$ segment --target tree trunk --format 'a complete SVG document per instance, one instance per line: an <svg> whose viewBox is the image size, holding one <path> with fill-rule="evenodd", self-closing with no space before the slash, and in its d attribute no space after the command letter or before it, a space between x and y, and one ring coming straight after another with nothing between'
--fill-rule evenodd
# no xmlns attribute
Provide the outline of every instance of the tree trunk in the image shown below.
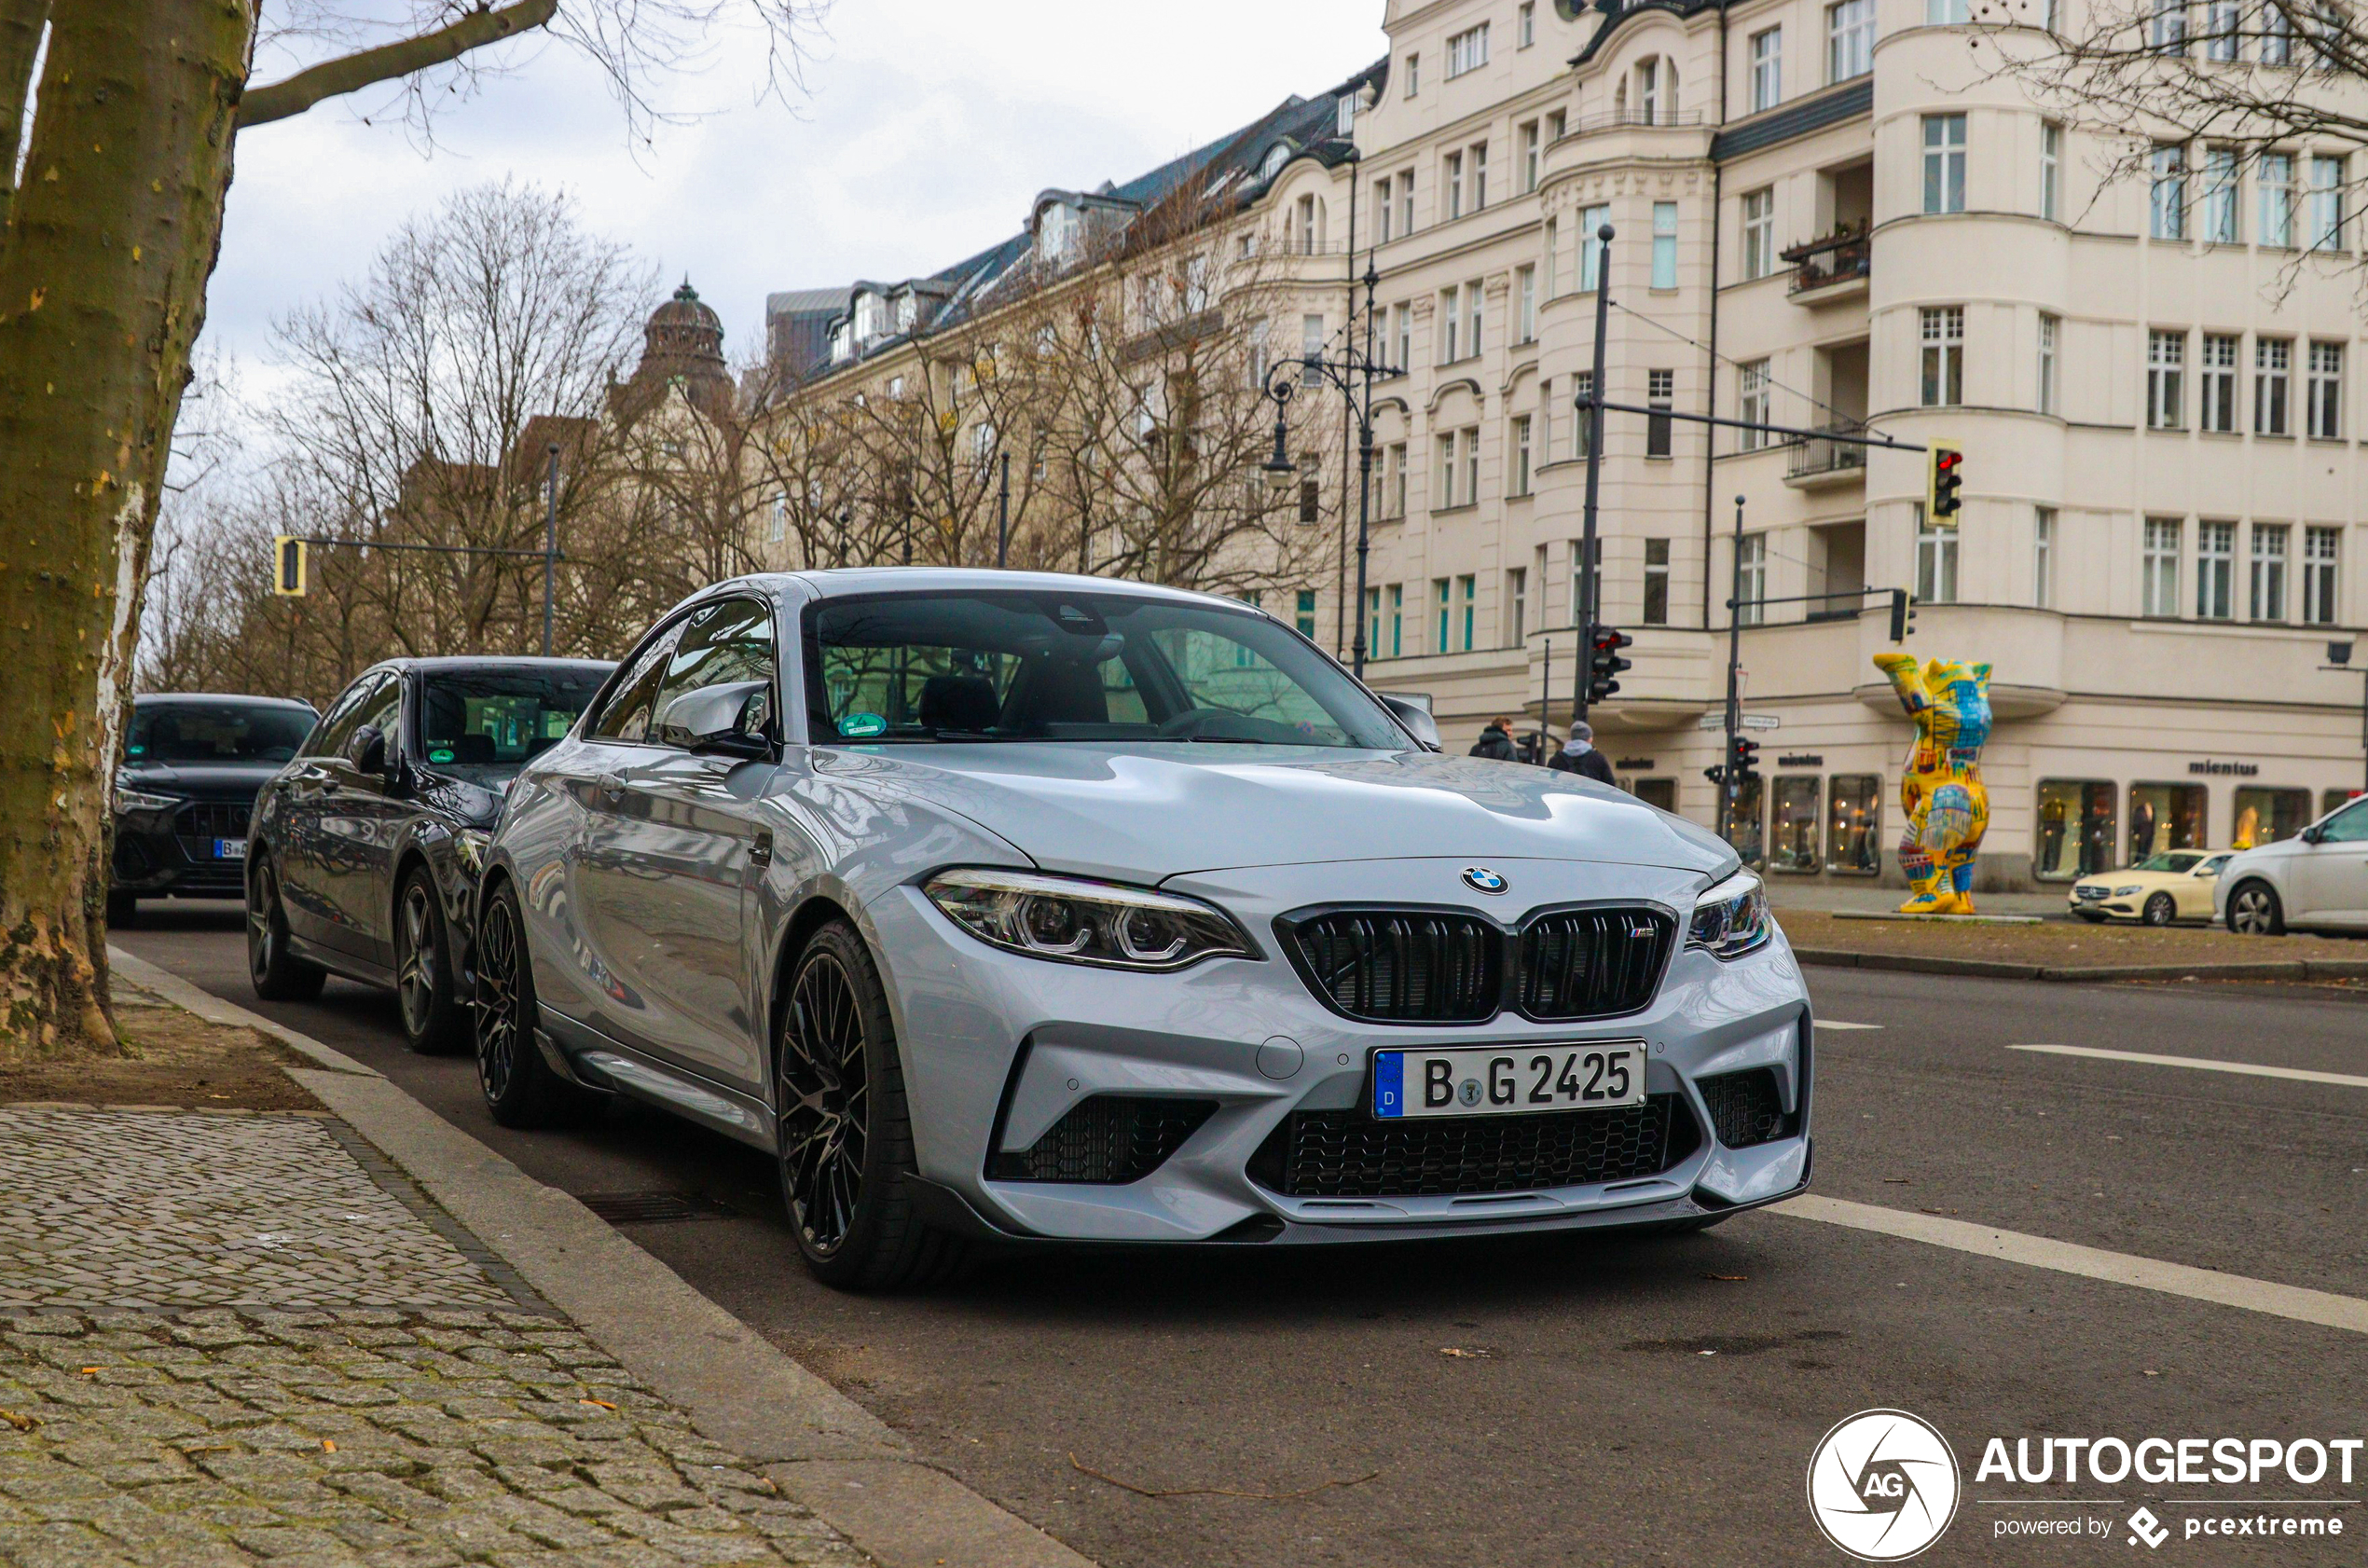
<svg viewBox="0 0 2368 1568"><path fill-rule="evenodd" d="M23 180L0 239L0 665L9 683L0 712L0 1058L118 1049L108 1014L103 911L111 791L137 635L138 601L173 427L217 252L237 111L255 28L252 0L56 0Z"/></svg>

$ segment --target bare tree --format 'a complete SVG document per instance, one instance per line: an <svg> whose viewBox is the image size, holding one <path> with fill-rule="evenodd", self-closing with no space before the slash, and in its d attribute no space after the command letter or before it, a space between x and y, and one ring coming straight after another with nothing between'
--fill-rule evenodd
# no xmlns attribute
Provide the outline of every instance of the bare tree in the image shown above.
<svg viewBox="0 0 2368 1568"><path fill-rule="evenodd" d="M115 1049L103 966L108 797L137 645L139 610L170 447L218 245L236 137L345 94L379 87L399 92L413 124L506 54L479 52L538 31L586 54L604 71L632 126L659 114L658 83L695 60L710 28L730 16L753 16L772 41L777 67L792 74L820 0L284 0L266 12L261 0L0 0L0 654L15 681L0 731L0 1051L38 1053ZM260 87L248 79L257 46L292 72Z"/></svg>

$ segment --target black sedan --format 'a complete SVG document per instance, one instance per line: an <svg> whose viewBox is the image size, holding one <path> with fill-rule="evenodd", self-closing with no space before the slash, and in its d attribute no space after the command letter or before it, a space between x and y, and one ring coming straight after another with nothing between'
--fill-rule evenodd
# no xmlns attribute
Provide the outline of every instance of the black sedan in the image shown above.
<svg viewBox="0 0 2368 1568"><path fill-rule="evenodd" d="M469 1043L470 910L483 848L510 781L526 762L565 736L614 668L606 662L477 657L394 660L366 670L341 694L295 758L268 781L256 801L245 877L251 978L257 995L269 1000L316 996L328 972L396 990L408 1043L421 1052L459 1049Z"/></svg>
<svg viewBox="0 0 2368 1568"><path fill-rule="evenodd" d="M250 816L257 792L298 750L319 716L309 703L261 696L158 693L136 697L114 793L115 833L107 911L110 925L128 926L135 920L139 900L167 897L233 898L241 896Z"/></svg>

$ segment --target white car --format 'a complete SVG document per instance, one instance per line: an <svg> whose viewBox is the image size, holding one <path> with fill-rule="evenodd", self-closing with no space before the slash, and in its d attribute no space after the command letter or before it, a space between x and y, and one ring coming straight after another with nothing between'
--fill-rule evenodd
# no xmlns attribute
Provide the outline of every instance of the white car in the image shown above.
<svg viewBox="0 0 2368 1568"><path fill-rule="evenodd" d="M2223 866L2215 892L2216 914L2233 931L2251 935L2279 935L2292 928L2338 931L2368 931L2368 797L2359 797L2304 830L2294 837L2243 851Z"/></svg>

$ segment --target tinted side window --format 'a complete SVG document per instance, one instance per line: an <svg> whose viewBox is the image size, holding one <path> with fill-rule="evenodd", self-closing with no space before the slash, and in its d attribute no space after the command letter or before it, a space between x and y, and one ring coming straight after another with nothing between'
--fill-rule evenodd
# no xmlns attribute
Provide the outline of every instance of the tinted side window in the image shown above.
<svg viewBox="0 0 2368 1568"><path fill-rule="evenodd" d="M770 605L752 599L726 599L703 607L685 620L681 635L657 691L654 712L661 722L670 704L685 695L709 686L753 681L772 681L776 668L773 615Z"/></svg>
<svg viewBox="0 0 2368 1568"><path fill-rule="evenodd" d="M359 723L363 708L383 677L366 674L355 681L333 703L324 719L314 729L301 754L313 757L341 754L346 742Z"/></svg>
<svg viewBox="0 0 2368 1568"><path fill-rule="evenodd" d="M657 688L682 627L679 622L657 636L637 655L586 734L591 736L634 742L644 742L651 724Z"/></svg>
<svg viewBox="0 0 2368 1568"><path fill-rule="evenodd" d="M382 681L379 687L359 707L352 727L337 746L340 755L351 743L353 736L365 727L375 726L382 732L391 750L399 745L398 719L403 683L400 678L391 676Z"/></svg>
<svg viewBox="0 0 2368 1568"><path fill-rule="evenodd" d="M2320 833L2323 842L2351 843L2368 841L2368 799L2352 805L2327 821Z"/></svg>

